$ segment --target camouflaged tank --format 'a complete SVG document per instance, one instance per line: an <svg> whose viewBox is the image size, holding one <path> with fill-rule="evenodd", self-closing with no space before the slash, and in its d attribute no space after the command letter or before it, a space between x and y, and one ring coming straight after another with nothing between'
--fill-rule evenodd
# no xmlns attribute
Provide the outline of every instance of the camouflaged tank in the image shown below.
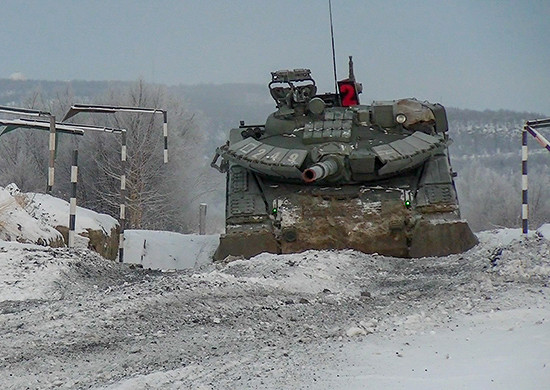
<svg viewBox="0 0 550 390"><path fill-rule="evenodd" d="M401 257L439 256L466 251L478 242L465 220L461 219L448 151L449 140L446 113L443 106L411 99L376 101L369 105L358 104L361 85L355 82L351 57L349 78L338 82L339 94L318 94L309 69L298 69L273 72L269 88L278 110L271 114L264 125L242 125L230 131L228 142L217 149L212 166L227 174L226 203L226 231L221 236L215 259L223 259L230 255L248 258L261 252L292 253L312 249L354 249L359 251Z"/></svg>

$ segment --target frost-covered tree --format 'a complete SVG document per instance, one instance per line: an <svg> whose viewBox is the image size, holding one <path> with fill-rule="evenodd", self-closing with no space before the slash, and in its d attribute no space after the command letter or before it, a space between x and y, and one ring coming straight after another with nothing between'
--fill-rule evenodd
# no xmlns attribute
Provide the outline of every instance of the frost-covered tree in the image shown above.
<svg viewBox="0 0 550 390"><path fill-rule="evenodd" d="M162 116L150 114L138 114L121 112L114 114L89 115L76 119L126 130L127 138L127 211L126 216L127 228L144 229L161 229L187 232L194 229L195 213L201 196L210 190L208 177L210 174L204 150L205 137L196 114L191 113L184 104L172 96L162 87L148 85L141 81L126 90L113 90L102 100L100 104L166 109L168 113L169 129L169 164L163 164ZM94 209L117 215L120 202L120 182L121 166L120 159L121 139L120 135L92 133L85 136L81 144L85 151L91 151L84 156L82 191L85 198L84 203Z"/></svg>
<svg viewBox="0 0 550 390"><path fill-rule="evenodd" d="M19 128L3 135L0 139L0 157L3 161L0 165L0 182L4 185L15 182L21 190L37 192L46 189L49 155L49 136L48 131L33 129ZM40 88L36 88L21 102L20 107L50 112L59 119L70 105L72 95L69 88L57 92L55 97L46 99ZM58 158L66 158L60 148L58 152ZM7 119L14 119L18 117L7 114L3 114ZM43 117L42 120L48 121L49 117ZM62 143L64 137L59 137Z"/></svg>
<svg viewBox="0 0 550 390"><path fill-rule="evenodd" d="M101 97L92 99L96 104L149 107L167 110L169 125L169 164L163 164L163 136L161 115L121 113L114 114L79 114L70 120L74 123L92 124L126 129L128 150L127 155L127 228L158 229L186 232L197 230L199 204L213 187L220 184L220 177L209 166L209 159L202 119L196 114L191 112L183 101L168 93L165 87L149 85L141 81L129 86L118 85ZM53 195L68 199L71 193L70 180L71 158L73 149L79 149L78 204L118 218L120 201L120 166L121 136L116 134L87 131L83 137L58 133L58 148L56 160L56 175ZM44 191L46 187L48 162L48 132L36 130L19 129L3 136L0 140L0 186L14 181L23 191ZM71 105L82 101L75 101L71 90L69 85L46 98L40 90L33 91L20 106L50 111L60 121Z"/></svg>
<svg viewBox="0 0 550 390"><path fill-rule="evenodd" d="M501 170L487 166L479 161L473 161L461 170L457 183L461 206L462 216L466 218L473 229L477 231L505 227L516 228L521 226L521 176L519 170ZM530 176L529 188L530 222L531 226L535 228L546 222L550 222L550 179L542 173L544 167L534 166Z"/></svg>
<svg viewBox="0 0 550 390"><path fill-rule="evenodd" d="M0 165L0 184L5 185L12 183L17 183L18 187L25 191L40 191L46 188L45 176L47 167L47 139L32 131L25 129L5 134L0 139L0 154L2 161ZM39 155L40 149L44 154L44 156Z"/></svg>

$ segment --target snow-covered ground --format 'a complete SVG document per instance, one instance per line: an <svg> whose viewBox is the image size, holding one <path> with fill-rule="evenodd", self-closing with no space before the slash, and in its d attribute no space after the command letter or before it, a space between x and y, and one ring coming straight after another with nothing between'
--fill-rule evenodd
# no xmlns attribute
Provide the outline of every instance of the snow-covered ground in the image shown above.
<svg viewBox="0 0 550 390"><path fill-rule="evenodd" d="M144 230L125 230L124 236L125 247L123 259L125 263L140 264L143 268L154 269L164 269L164 270L193 268L205 264L211 263L219 242L219 235L203 235L183 234L172 232Z"/></svg>
<svg viewBox="0 0 550 390"><path fill-rule="evenodd" d="M217 244L217 236L195 236L166 232L126 231L125 258L131 264L109 261L86 249L87 240L82 236L77 249L55 248L0 240L0 389L90 388L95 389L449 389L550 389L550 241L550 225L546 224L526 240L519 229L503 229L479 233L480 244L466 253L439 258L400 259L349 251L313 251L289 255L261 254L252 259L213 264L209 260ZM60 237L51 227L68 223L68 203L46 195L17 193L15 188L0 189L1 239L43 243ZM109 232L117 221L81 208L77 212L77 233L90 228Z"/></svg>
<svg viewBox="0 0 550 390"><path fill-rule="evenodd" d="M481 244L466 253L439 258L401 259L348 251L314 251L289 255L261 254L250 260L205 265L182 271L161 272L108 261L85 249L50 248L0 241L0 388L11 389L89 388L96 389L442 389L547 389L550 383L550 259L550 241L536 234L525 240L513 230L482 233Z"/></svg>
<svg viewBox="0 0 550 390"><path fill-rule="evenodd" d="M61 199L46 194L34 193L22 193L13 182L5 187L0 187L0 240L34 243L63 245L63 236L54 228L61 226L68 228L69 224L69 203ZM88 230L103 231L108 237L119 222L109 215L99 213L77 206L75 224L75 247L84 248L88 246L89 239L85 236Z"/></svg>

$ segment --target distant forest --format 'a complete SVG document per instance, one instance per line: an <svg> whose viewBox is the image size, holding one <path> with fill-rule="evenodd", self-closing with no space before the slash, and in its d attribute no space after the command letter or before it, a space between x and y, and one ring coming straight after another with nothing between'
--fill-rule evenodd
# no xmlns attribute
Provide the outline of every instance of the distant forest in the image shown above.
<svg viewBox="0 0 550 390"><path fill-rule="evenodd" d="M207 202L209 206L209 232L218 232L223 229L224 197L224 177L208 166L216 146L223 143L229 129L238 126L240 119L250 123L263 123L268 114L275 109L266 85L246 84L158 86L137 82L45 81L0 79L0 105L40 108L63 111L71 103L102 103L118 99L132 105L132 93L137 94L138 84L148 100L141 103L161 102L172 107L172 116L169 109L169 124L180 137L175 139L173 154L179 155L179 160L169 167L155 167L153 171L160 175L164 183L169 183L163 193L151 197L149 206L142 208L142 212L152 206L156 212L136 218L134 227L153 228L190 232L197 231L198 203ZM546 117L539 113L516 112L507 110L483 111L447 107L450 136L454 141L450 148L452 165L458 176L456 180L462 213L476 231L502 227L519 227L521 204L521 129L525 120ZM534 140L530 140L530 180L531 226L535 228L542 223L550 222L550 153L539 147ZM7 181L19 178L19 186L28 191L38 191L46 180L39 174L31 180L26 170L17 175L0 169L0 185L7 185ZM110 183L102 183L109 186L113 198L109 203L92 201L93 183L82 189L82 205L117 215L114 205L115 190L115 173ZM21 134L10 138L3 136L0 145L0 156L5 159L8 143L24 145ZM66 197L69 191L60 184L57 188L58 195ZM103 147L102 140L89 142L88 147ZM159 215L165 215L166 223L154 222ZM170 208L159 204L175 201L175 206ZM197 182L193 179L198 173L203 179ZM550 139L550 130L545 135Z"/></svg>

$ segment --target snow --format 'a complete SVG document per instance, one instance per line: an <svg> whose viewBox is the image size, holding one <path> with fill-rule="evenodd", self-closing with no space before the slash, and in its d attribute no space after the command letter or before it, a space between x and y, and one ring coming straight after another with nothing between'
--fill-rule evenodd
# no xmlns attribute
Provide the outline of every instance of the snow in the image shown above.
<svg viewBox="0 0 550 390"><path fill-rule="evenodd" d="M124 263L141 264L144 268L155 269L180 269L192 268L212 262L213 255L219 243L219 235L186 235L178 233L146 230L124 230L125 242Z"/></svg>
<svg viewBox="0 0 550 390"><path fill-rule="evenodd" d="M86 249L53 248L0 240L0 387L4 389L48 389L71 388L112 389L351 389L378 388L405 389L547 389L550 382L550 248L548 223L526 239L517 228L480 233L480 244L466 253L437 258L401 259L351 251L312 251L285 255L261 254L251 259L212 264L208 259L217 244L218 236L196 236L150 231L127 231L125 254L143 267L106 260ZM56 202L46 198L37 200L55 221ZM173 268L193 267L170 273L148 268ZM108 229L108 222L97 221L97 226Z"/></svg>
<svg viewBox="0 0 550 390"><path fill-rule="evenodd" d="M37 193L28 193L31 200L31 207L35 209L33 215L47 221L53 226L64 226L68 227L69 215L69 210L70 206L68 202L50 195ZM88 209L77 206L76 210L75 227L76 234L87 231L87 229L104 231L108 236L111 234L111 230L115 228L118 224L117 220L106 214L98 213Z"/></svg>
<svg viewBox="0 0 550 390"><path fill-rule="evenodd" d="M506 228L502 229L493 229L495 230L481 232L477 234L478 239L482 242L487 242L491 241L496 243L499 245L506 245L510 244L514 240L519 240L522 236L522 229L518 228L514 229L510 228Z"/></svg>
<svg viewBox="0 0 550 390"><path fill-rule="evenodd" d="M24 207L29 200L23 195L16 192L12 194L11 192L18 190L15 188L5 188L0 187L0 239L6 240L23 241L34 243L42 242L49 243L62 239L61 234L52 227L43 221L37 220L27 213Z"/></svg>
<svg viewBox="0 0 550 390"><path fill-rule="evenodd" d="M2 259L1 264L2 271L0 274L0 286L3 286L1 297L2 301L20 301L42 299L47 299L49 296L50 288L59 277L59 267L47 267L50 259L47 253L41 253L44 249L36 245L16 243L12 242L0 241L0 255ZM32 255L32 260L29 259L28 254L33 252L37 255Z"/></svg>
<svg viewBox="0 0 550 390"><path fill-rule="evenodd" d="M543 237L549 240L550 240L550 224L543 224L538 230L537 228L537 233L541 235Z"/></svg>
<svg viewBox="0 0 550 390"><path fill-rule="evenodd" d="M546 389L550 378L550 341L547 336L550 332L550 323L547 310L533 310L517 309L508 311L473 315L449 324L444 328L404 338L400 334L390 338L374 336L368 338L368 345L355 343L347 345L341 350L346 359L337 363L320 381L324 384L318 389L364 389L367 382L369 388L414 389L526 389Z"/></svg>
<svg viewBox="0 0 550 390"><path fill-rule="evenodd" d="M296 318L288 320L280 307L275 323L265 321L258 312L255 327L248 328L239 322L238 331L260 346L258 351L251 352L248 345L235 351L219 342L232 327L222 326L230 320L218 312L209 321L216 329L203 326L205 338L212 332L223 335L209 345L224 352L216 353L197 363L135 376L109 385L104 389L224 388L261 389L353 389L376 388L407 389L515 389L519 388L546 389L550 379L550 307L548 303L548 242L544 240L516 241L505 249L494 268L487 257L501 241L501 234L485 233L485 243L463 255L455 255L442 259L414 259L419 263L411 267L407 260L365 255L352 251L312 251L301 254L275 256L263 254L253 259L236 261L214 270L197 272L191 277L221 290L226 288L243 299L238 286L266 289L275 300L282 299L283 292L295 294L292 304ZM364 289L372 291L361 311L351 304L350 298L359 296ZM334 304L327 313L323 309L330 301ZM373 287L369 285L376 277L382 280ZM265 336L274 331L282 333L277 337ZM306 305L314 305L318 310L307 311ZM290 339L286 338L283 329L289 329ZM359 268L368 273L360 276ZM525 263L519 268L519 259Z"/></svg>
<svg viewBox="0 0 550 390"><path fill-rule="evenodd" d="M479 240L483 242L490 242L497 243L500 245L506 245L510 244L513 240L520 240L524 238L524 236L521 228L502 228L500 229L495 229L490 231L486 231L477 233ZM530 230L528 236L528 237L532 237L538 235L547 239L550 240L550 224L544 224L535 231Z"/></svg>
<svg viewBox="0 0 550 390"><path fill-rule="evenodd" d="M22 193L13 182L4 188L0 187L0 239L36 243L51 243L57 240L63 243L63 236L54 228L58 226L69 227L69 203L61 199L46 194L34 193ZM88 244L88 239L77 234L86 232L90 229L103 231L106 235L110 235L112 231L118 224L116 220L108 215L99 213L77 206L76 210L75 229L76 234L75 247L86 248Z"/></svg>

